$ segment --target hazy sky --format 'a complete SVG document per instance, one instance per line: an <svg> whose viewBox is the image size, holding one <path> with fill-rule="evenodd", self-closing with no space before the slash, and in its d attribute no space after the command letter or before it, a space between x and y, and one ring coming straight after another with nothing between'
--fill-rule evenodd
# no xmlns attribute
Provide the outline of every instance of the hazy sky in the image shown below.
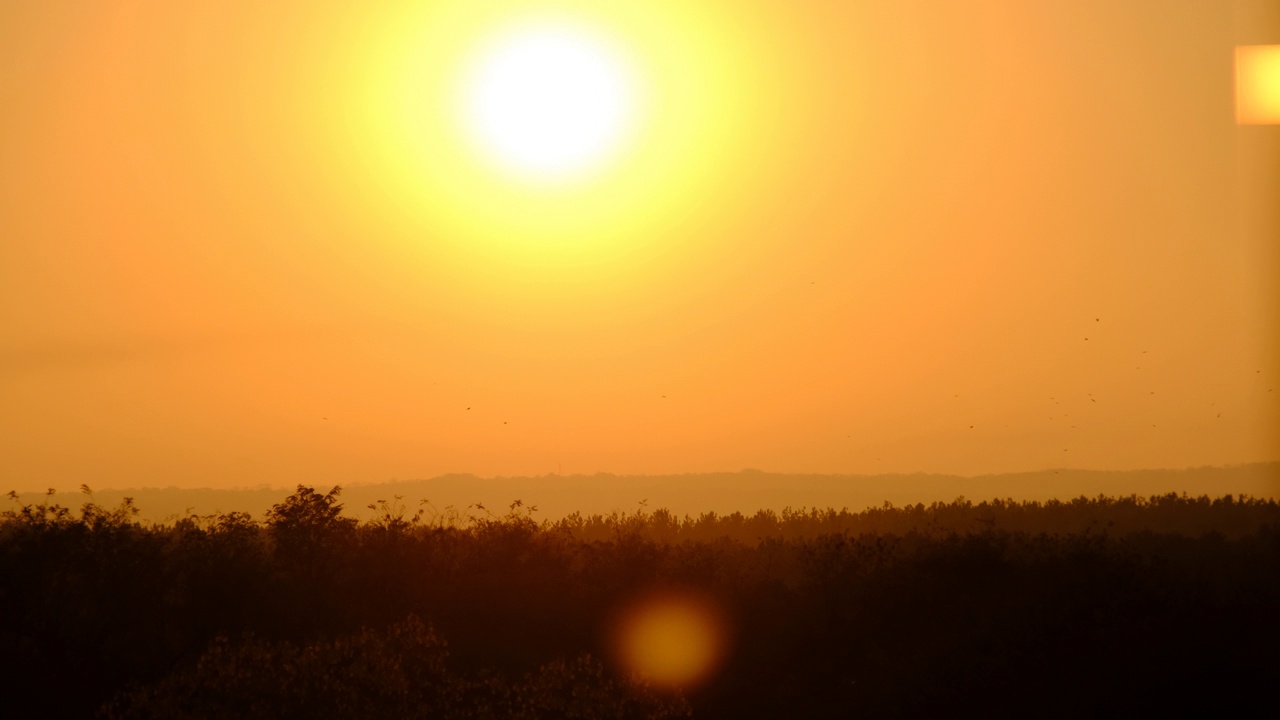
<svg viewBox="0 0 1280 720"><path fill-rule="evenodd" d="M439 474L656 473L758 468L778 472L1001 472L1065 466L1106 470L1280 460L1280 126L1235 125L1233 47L1280 42L1280 3L1217 0L613 2L250 2L3 2L0 7L0 488L350 484ZM598 179L566 188L527 187L496 175L459 147L446 92L467 52L506 18L547 11L593 23L636 63L650 102L633 145Z"/></svg>

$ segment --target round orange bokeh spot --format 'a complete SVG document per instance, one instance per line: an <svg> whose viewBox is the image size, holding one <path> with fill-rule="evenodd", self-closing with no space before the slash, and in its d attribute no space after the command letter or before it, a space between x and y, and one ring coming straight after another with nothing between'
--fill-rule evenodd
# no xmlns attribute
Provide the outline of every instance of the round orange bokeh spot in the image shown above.
<svg viewBox="0 0 1280 720"><path fill-rule="evenodd" d="M723 615L709 599L697 592L667 591L650 595L632 605L623 612L614 627L613 646L616 659L629 673L657 686L687 688L701 683L714 672L725 654L727 634Z"/></svg>

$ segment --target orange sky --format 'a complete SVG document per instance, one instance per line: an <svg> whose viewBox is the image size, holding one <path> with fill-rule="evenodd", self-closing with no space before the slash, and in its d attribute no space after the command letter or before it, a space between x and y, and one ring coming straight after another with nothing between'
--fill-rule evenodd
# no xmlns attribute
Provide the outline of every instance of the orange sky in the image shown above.
<svg viewBox="0 0 1280 720"><path fill-rule="evenodd" d="M585 0L407 3L271 2L3 3L0 14L0 488L341 484L442 474L661 473L759 468L777 472L1004 472L1064 466L1110 470L1280 460L1280 155L1280 127L1234 124L1233 47L1280 42L1280 11L1274 3L1173 0L832 2L619 2L600 12ZM507 15L546 7L595 21L636 56L655 92L650 121L633 151L595 183L562 191L513 187L468 163L444 128L438 91L469 43Z"/></svg>

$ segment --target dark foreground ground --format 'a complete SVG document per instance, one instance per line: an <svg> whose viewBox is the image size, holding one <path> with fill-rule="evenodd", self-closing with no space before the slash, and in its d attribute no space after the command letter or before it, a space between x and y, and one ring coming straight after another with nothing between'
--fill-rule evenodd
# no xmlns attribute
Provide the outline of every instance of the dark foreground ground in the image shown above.
<svg viewBox="0 0 1280 720"><path fill-rule="evenodd" d="M446 517L391 502L374 505L375 520L360 524L339 514L340 495L300 487L261 520L242 514L187 518L162 526L138 524L130 506L68 508L15 501L0 519L0 716L171 718L271 717L594 718L1063 717L1267 717L1275 708L1275 683L1280 671L1280 505L1274 501L1176 496L1081 499L1064 503L958 502L863 511L807 511L679 518L660 511L539 523L518 503L501 515L476 507ZM620 610L661 589L698 595L721 612L726 641L722 662L704 682L677 691L636 681L617 663L609 641Z"/></svg>

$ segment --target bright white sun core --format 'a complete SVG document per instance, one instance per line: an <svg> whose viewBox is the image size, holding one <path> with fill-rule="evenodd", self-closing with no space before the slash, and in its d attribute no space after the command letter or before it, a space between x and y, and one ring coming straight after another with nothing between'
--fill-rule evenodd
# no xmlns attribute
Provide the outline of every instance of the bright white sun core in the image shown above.
<svg viewBox="0 0 1280 720"><path fill-rule="evenodd" d="M634 73L624 59L602 36L576 24L543 21L518 25L494 36L474 55L462 78L461 119L464 134L486 160L508 173L529 181L553 183L575 180L600 169L616 156L634 127L637 101Z"/></svg>

